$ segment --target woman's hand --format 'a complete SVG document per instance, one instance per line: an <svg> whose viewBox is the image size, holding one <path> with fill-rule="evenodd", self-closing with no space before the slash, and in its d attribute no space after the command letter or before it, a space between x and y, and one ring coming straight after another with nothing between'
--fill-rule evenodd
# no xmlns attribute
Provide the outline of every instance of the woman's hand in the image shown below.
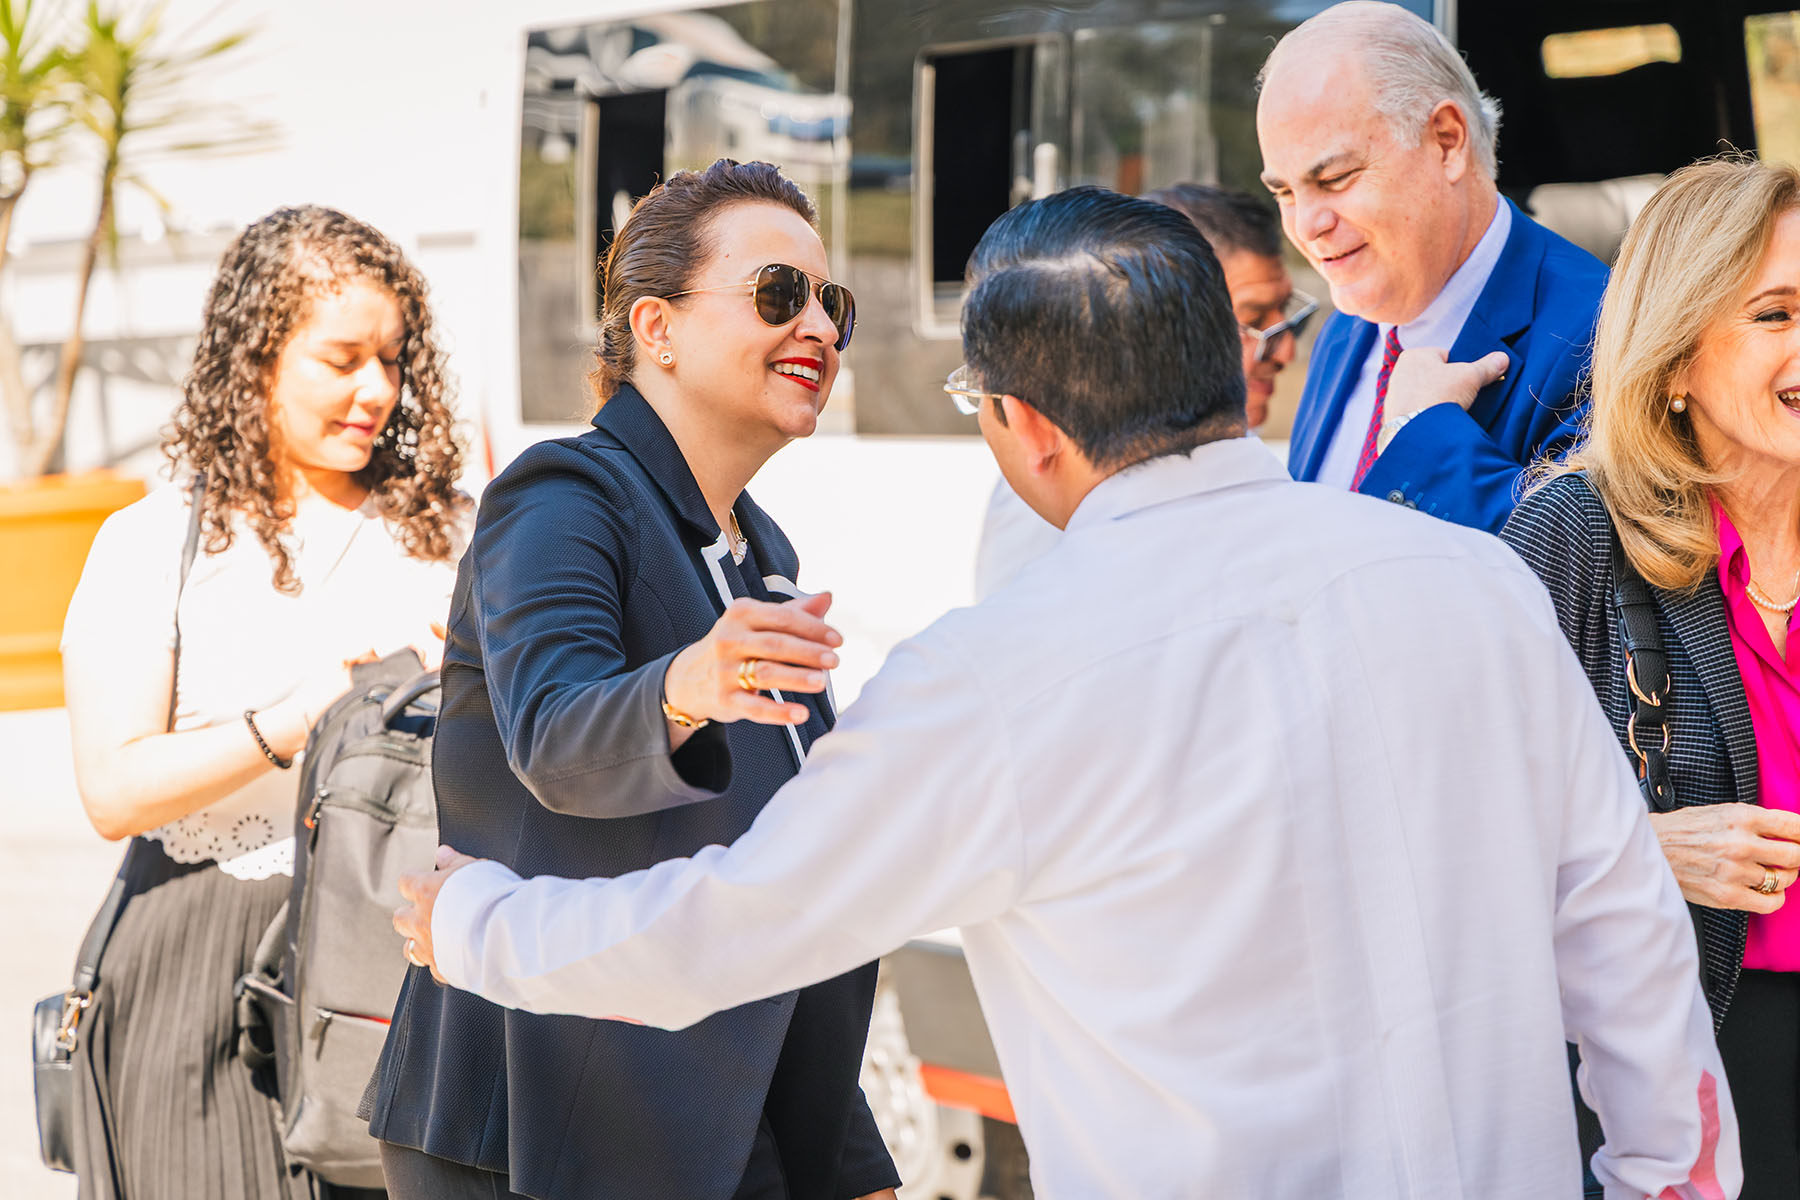
<svg viewBox="0 0 1800 1200"><path fill-rule="evenodd" d="M674 709L692 718L723 722L746 720L769 724L795 725L806 721L809 710L802 704L778 702L764 693L771 689L796 693L822 693L826 687L826 671L838 665L836 650L843 638L822 620L831 603L830 592L777 604L741 598L733 601L706 636L678 653L671 662L664 680L664 699ZM745 662L753 664L747 675L756 690L745 686ZM676 740L677 728L671 723L671 739Z"/></svg>
<svg viewBox="0 0 1800 1200"><path fill-rule="evenodd" d="M257 727L274 752L284 759L290 759L304 748L312 727L330 706L353 686L351 668L356 664L376 661L379 657L372 649L302 681L287 698L257 715Z"/></svg>
<svg viewBox="0 0 1800 1200"><path fill-rule="evenodd" d="M1800 815L1741 803L1687 807L1649 817L1685 899L1702 906L1767 914L1783 906L1785 889L1795 883L1800 864ZM1766 895L1756 890L1766 878L1765 868L1776 872L1776 892Z"/></svg>

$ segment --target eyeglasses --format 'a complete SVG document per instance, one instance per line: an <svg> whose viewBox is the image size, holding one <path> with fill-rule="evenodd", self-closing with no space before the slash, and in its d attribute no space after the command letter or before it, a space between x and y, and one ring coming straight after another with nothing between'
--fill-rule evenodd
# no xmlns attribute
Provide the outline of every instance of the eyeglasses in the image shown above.
<svg viewBox="0 0 1800 1200"><path fill-rule="evenodd" d="M761 266L753 279L744 282L678 292L666 299L694 294L750 287L758 316L770 327L779 327L795 321L804 313L811 295L816 293L822 307L838 332L834 348L842 353L850 342L855 322L855 303L851 292L842 285L813 277L796 267L777 263Z"/></svg>
<svg viewBox="0 0 1800 1200"><path fill-rule="evenodd" d="M973 373L967 364L962 364L950 373L942 389L949 394L958 413L969 416L978 414L982 399L993 399L997 401L1004 393L983 391L978 388Z"/></svg>
<svg viewBox="0 0 1800 1200"><path fill-rule="evenodd" d="M1301 335L1310 319L1319 309L1319 301L1297 289L1292 292L1284 305L1278 322L1264 329L1257 329L1240 323L1240 331L1243 338L1257 343L1252 360L1258 363L1265 362L1275 353L1283 337L1291 335L1297 338Z"/></svg>

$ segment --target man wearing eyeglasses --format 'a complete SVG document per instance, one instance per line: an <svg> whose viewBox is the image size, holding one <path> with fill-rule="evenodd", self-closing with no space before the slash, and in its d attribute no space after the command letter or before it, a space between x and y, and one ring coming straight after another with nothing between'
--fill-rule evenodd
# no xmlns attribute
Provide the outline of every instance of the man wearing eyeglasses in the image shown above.
<svg viewBox="0 0 1800 1200"><path fill-rule="evenodd" d="M1579 433L1579 393L1607 271L1597 259L1536 223L1496 191L1498 105L1481 92L1464 60L1433 25L1396 5L1353 0L1310 18L1281 40L1263 68L1257 123L1266 185L1279 204L1284 231L1329 285L1336 312L1314 342L1290 439L1289 468L1295 478L1354 490L1497 533L1516 503L1523 472L1534 459L1565 449Z"/></svg>
<svg viewBox="0 0 1800 1200"><path fill-rule="evenodd" d="M1280 220L1268 201L1238 190L1184 181L1146 194L1145 198L1167 205L1186 215L1207 239L1220 261L1229 298L1240 329L1246 385L1246 422L1253 433L1265 423L1277 376L1294 360L1299 338L1320 305L1314 298L1295 288L1282 257Z"/></svg>
<svg viewBox="0 0 1800 1200"><path fill-rule="evenodd" d="M1314 298L1295 288L1282 258L1280 221L1268 201L1235 189L1184 181L1146 194L1145 198L1180 211L1204 235L1220 262L1227 291L1239 328L1246 388L1245 407L1248 430L1254 435L1266 420L1277 377L1294 359L1299 339L1320 305ZM992 491L977 550L976 596L989 595L1052 545L1060 532L1028 508L1002 478Z"/></svg>

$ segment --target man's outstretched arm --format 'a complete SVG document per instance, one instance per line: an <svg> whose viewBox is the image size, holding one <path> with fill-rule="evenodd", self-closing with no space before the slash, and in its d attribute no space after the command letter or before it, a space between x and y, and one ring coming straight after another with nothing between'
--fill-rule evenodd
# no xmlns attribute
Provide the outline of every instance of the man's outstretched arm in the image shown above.
<svg viewBox="0 0 1800 1200"><path fill-rule="evenodd" d="M715 1012L827 979L880 956L920 933L981 920L1003 911L1017 895L1024 868L1016 794L1003 752L1003 709L931 634L899 647L795 778L780 790L740 840L611 880L522 879L495 862L453 862L449 878L408 880L409 906L395 922L434 963L439 978L505 1006L539 1012L625 1018L671 1029L686 1027Z"/></svg>

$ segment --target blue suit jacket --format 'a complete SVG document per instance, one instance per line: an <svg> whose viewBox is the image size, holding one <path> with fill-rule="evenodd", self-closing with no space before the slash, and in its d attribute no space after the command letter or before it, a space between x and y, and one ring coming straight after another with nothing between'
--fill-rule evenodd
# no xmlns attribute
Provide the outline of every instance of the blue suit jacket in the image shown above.
<svg viewBox="0 0 1800 1200"><path fill-rule="evenodd" d="M1510 234L1490 277L1449 354L1451 361L1473 361L1499 349L1510 359L1505 377L1481 390L1467 411L1452 403L1433 406L1402 426L1358 489L1463 525L1498 533L1517 502L1521 472L1536 458L1561 451L1577 437L1584 407L1577 394L1587 372L1594 328L1608 271L1596 258L1523 215L1515 206ZM1324 326L1313 347L1305 386L1290 438L1289 471L1300 481L1314 481L1364 362L1376 343L1376 324L1337 312Z"/></svg>

